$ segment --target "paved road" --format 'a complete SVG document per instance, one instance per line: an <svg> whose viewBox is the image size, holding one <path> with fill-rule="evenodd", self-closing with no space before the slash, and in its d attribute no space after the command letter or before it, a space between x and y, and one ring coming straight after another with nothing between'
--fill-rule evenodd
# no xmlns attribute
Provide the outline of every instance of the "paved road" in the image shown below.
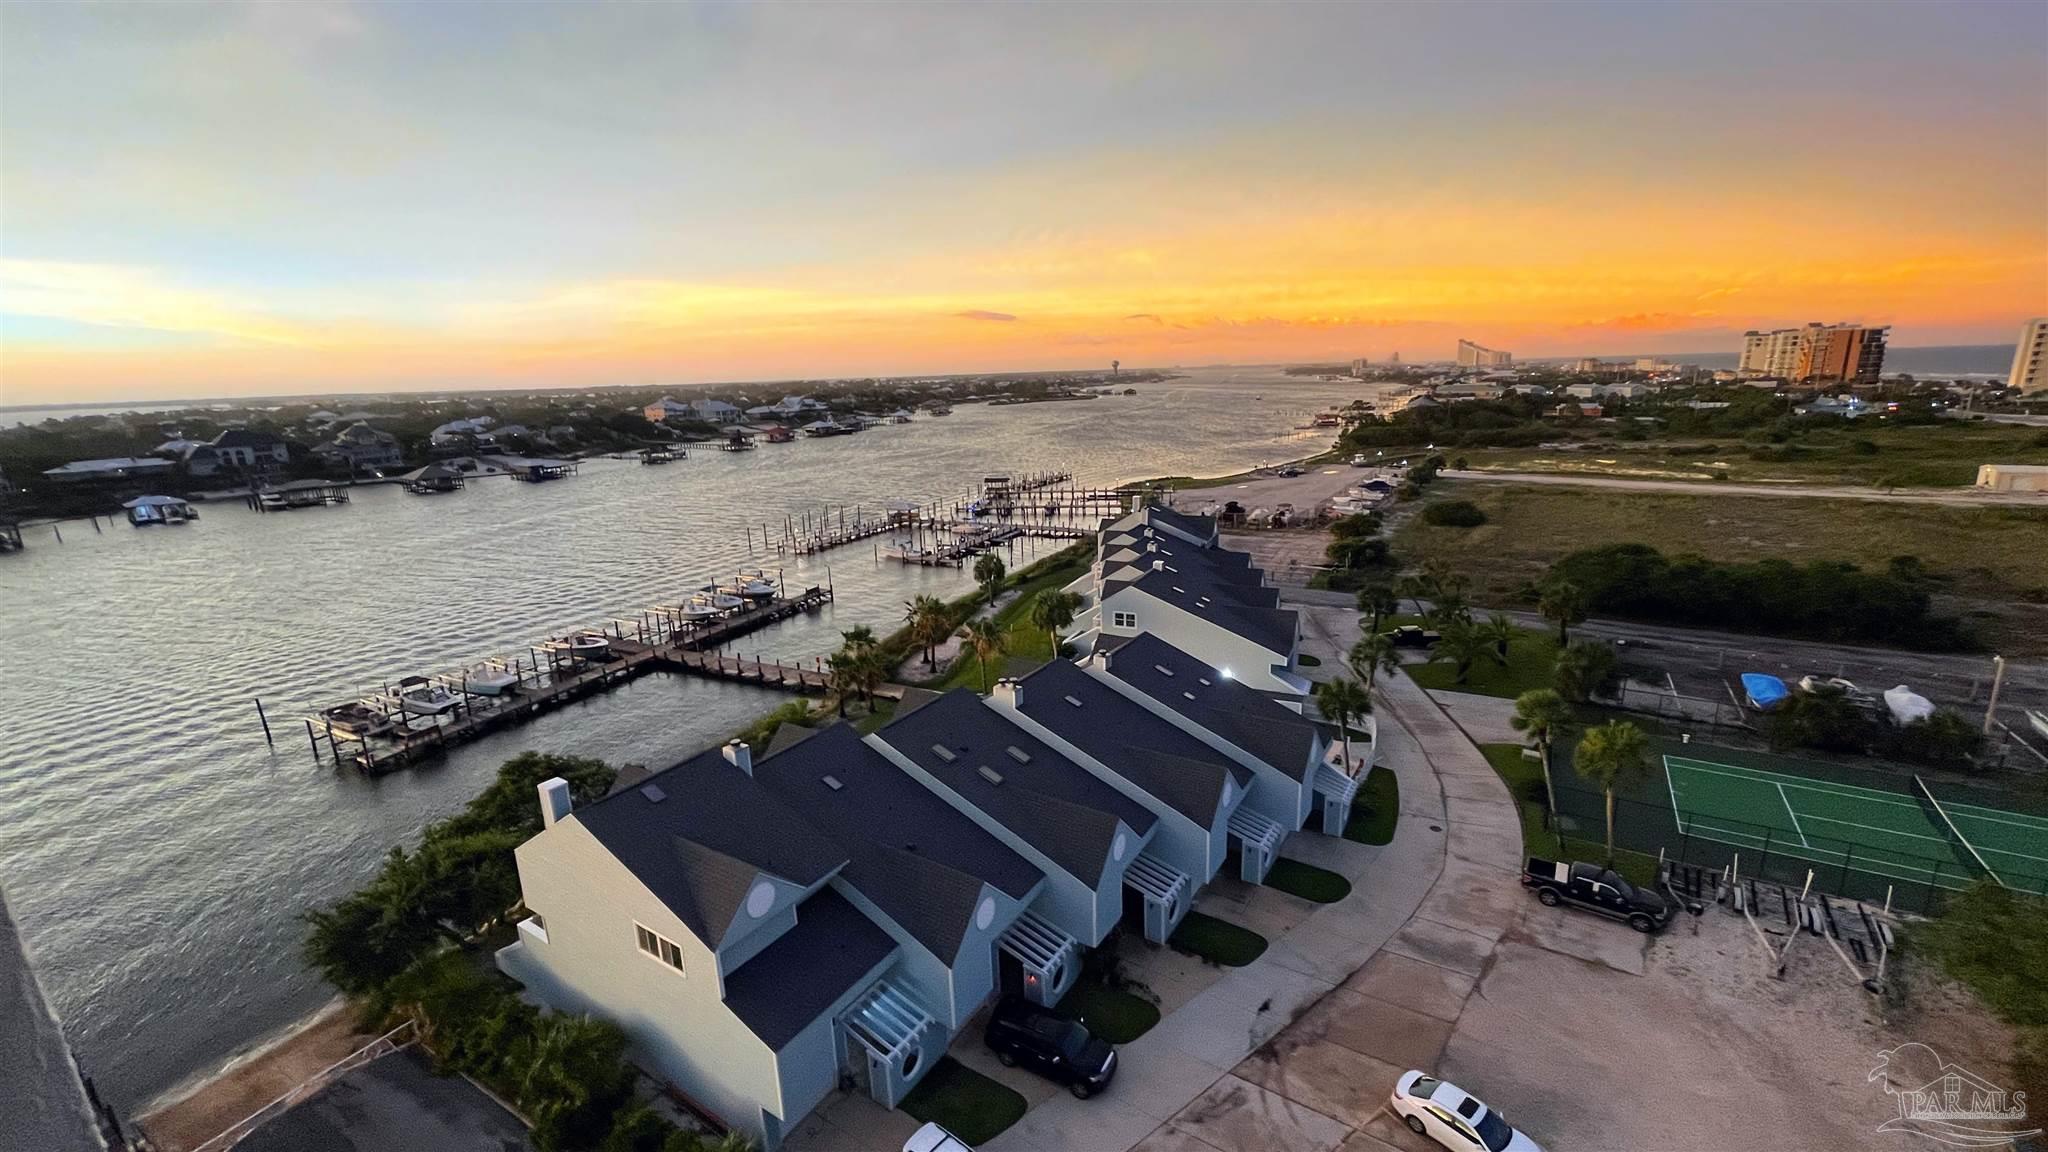
<svg viewBox="0 0 2048 1152"><path fill-rule="evenodd" d="M1790 482L1779 484L1657 480L1578 474L1446 470L1441 475L1447 479L1501 483L1600 488L1623 491L1695 495L1838 499L1958 506L2000 505L2048 508L2048 494L2000 493L1967 489L1885 489L1849 486L1809 485Z"/></svg>

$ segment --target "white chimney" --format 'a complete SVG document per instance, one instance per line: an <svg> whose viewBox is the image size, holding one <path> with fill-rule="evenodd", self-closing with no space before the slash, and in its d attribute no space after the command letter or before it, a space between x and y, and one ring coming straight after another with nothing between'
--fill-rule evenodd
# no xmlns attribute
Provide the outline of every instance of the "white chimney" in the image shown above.
<svg viewBox="0 0 2048 1152"><path fill-rule="evenodd" d="M750 746L746 742L735 740L725 745L722 750L725 758L731 763L750 776L754 772Z"/></svg>
<svg viewBox="0 0 2048 1152"><path fill-rule="evenodd" d="M559 821L569 815L572 809L572 801L569 783L561 777L554 777L539 783L538 790L544 828L551 828Z"/></svg>
<svg viewBox="0 0 2048 1152"><path fill-rule="evenodd" d="M1023 692L1021 682L1013 678L1003 678L997 680L994 684L991 696L993 700L1005 704L1013 709L1021 710L1023 699Z"/></svg>
<svg viewBox="0 0 2048 1152"><path fill-rule="evenodd" d="M1152 563L1152 569L1155 571L1162 571L1166 569L1166 563L1164 559L1155 559Z"/></svg>

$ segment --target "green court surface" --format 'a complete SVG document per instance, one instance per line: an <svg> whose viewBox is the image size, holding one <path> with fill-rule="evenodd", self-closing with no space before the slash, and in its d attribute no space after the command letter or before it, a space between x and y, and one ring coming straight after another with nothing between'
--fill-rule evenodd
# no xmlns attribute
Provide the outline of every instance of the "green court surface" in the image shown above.
<svg viewBox="0 0 2048 1152"><path fill-rule="evenodd" d="M1921 797L1667 754L1663 761L1679 832L1745 850L1790 856L1895 880L1923 882L1960 890L1988 869L2009 886L2039 891L2048 872L2048 818L1941 800L1937 811ZM1950 822L1967 847L1948 832Z"/></svg>

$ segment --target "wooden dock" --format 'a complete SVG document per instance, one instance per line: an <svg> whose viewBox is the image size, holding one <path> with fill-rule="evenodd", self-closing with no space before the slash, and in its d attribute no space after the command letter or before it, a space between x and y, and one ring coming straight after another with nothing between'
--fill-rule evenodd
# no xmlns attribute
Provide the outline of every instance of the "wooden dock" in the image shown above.
<svg viewBox="0 0 2048 1152"><path fill-rule="evenodd" d="M808 694L821 694L831 690L830 673L822 658L814 658L808 667L800 661L791 662L769 660L758 654L752 657L680 650L655 650L657 659L666 668L679 672ZM899 700L906 689L901 685L886 682L875 690L874 696Z"/></svg>
<svg viewBox="0 0 2048 1152"><path fill-rule="evenodd" d="M527 660L497 661L494 666L518 677L517 689L497 696L471 690L466 674L429 677L429 683L446 689L459 702L441 717L407 715L398 696L387 689L359 702L397 725L393 732L367 738L346 732L318 716L305 720L306 733L317 761L323 742L337 764L349 763L368 774L383 774L625 682L653 670L681 671L803 691L822 691L823 665L807 672L799 664L769 663L757 657L742 670L738 659L711 651L775 622L820 609L834 598L831 587L813 587L796 596L779 599L702 624L687 624L653 613L635 620L612 620L603 631L611 643L602 660L577 658L567 637L551 638L530 648Z"/></svg>

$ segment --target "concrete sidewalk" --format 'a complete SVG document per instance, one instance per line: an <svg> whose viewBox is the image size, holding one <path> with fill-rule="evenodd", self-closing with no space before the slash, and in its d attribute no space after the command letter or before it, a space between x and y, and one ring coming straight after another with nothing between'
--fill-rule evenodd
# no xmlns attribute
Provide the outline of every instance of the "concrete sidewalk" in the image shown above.
<svg viewBox="0 0 2048 1152"><path fill-rule="evenodd" d="M1520 831L1512 797L1474 745L1425 692L1401 675L1384 678L1377 694L1381 763L1397 775L1402 813L1394 839L1365 861L1347 898L1316 911L1272 945L1259 960L1226 976L1124 1049L1119 1078L1108 1094L1090 1101L1054 1097L986 1146L992 1152L1257 1152L1275 1148L1369 1152L1419 1146L1383 1107L1393 1082L1406 1068L1434 1066L1503 932L1519 912ZM1307 648L1341 651L1357 614L1340 609L1312 609ZM1318 862L1314 834L1296 834L1282 852Z"/></svg>

